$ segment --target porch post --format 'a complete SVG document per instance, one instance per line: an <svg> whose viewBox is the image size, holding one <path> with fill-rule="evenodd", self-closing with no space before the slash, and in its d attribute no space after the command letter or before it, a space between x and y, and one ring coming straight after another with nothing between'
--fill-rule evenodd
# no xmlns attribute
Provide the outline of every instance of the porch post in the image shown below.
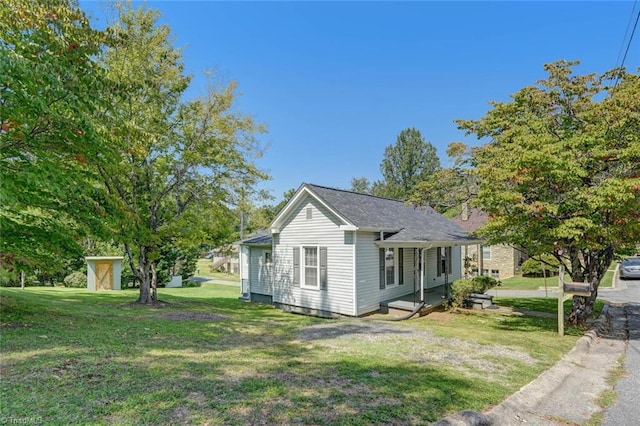
<svg viewBox="0 0 640 426"><path fill-rule="evenodd" d="M420 298L421 302L424 302L424 281L425 259L425 255L424 257L425 250L424 248L420 248L420 254L421 258L420 267Z"/></svg>

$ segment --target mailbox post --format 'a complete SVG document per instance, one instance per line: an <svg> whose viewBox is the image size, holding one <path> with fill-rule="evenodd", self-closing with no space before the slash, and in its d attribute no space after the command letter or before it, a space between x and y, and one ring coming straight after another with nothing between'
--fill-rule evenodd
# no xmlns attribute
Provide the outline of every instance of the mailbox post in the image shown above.
<svg viewBox="0 0 640 426"><path fill-rule="evenodd" d="M559 271L559 284L558 307L558 334L562 337L564 334L564 314L563 305L565 300L575 295L582 296L590 296L593 290L590 283L580 282L564 282L564 266L560 264Z"/></svg>

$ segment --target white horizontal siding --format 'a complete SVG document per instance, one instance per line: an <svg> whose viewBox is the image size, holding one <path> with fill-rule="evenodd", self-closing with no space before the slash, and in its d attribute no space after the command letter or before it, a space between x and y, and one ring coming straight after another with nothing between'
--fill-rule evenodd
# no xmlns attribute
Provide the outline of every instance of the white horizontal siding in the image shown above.
<svg viewBox="0 0 640 426"><path fill-rule="evenodd" d="M281 227L275 244L274 263L278 267L274 271L274 284L273 302L349 315L354 315L353 296L353 233L343 231L339 227L342 223L323 206L311 197L307 196L299 201ZM316 246L327 247L327 290L293 287L293 247ZM311 208L311 218L307 219L307 208ZM305 272L301 263L301 275Z"/></svg>
<svg viewBox="0 0 640 426"><path fill-rule="evenodd" d="M404 262L403 267L404 283L401 285L397 284L386 288L384 290L380 289L379 276L380 265L379 264L379 249L375 244L376 239L379 238L379 233L371 232L358 232L356 240L357 241L356 254L356 280L357 314L361 315L380 309L380 302L402 296L413 292L414 276L415 267L414 258L415 248L403 248L403 256Z"/></svg>
<svg viewBox="0 0 640 426"><path fill-rule="evenodd" d="M271 276L273 264L265 264L265 251L271 251L271 248L267 248L249 247L249 268L250 290L253 293L268 295L272 295Z"/></svg>
<svg viewBox="0 0 640 426"><path fill-rule="evenodd" d="M433 248L426 251L426 267L424 288L430 288L444 285L445 281L445 274L437 275L437 248ZM448 282L451 283L461 277L461 270L460 247L452 247L452 258L451 271L448 277ZM444 248L442 248L443 254L444 252Z"/></svg>
<svg viewBox="0 0 640 426"><path fill-rule="evenodd" d="M356 241L356 286L357 308L357 315L361 315L370 312L380 309L379 270L379 260L378 249L375 245L375 240L380 234L372 232L357 232Z"/></svg>

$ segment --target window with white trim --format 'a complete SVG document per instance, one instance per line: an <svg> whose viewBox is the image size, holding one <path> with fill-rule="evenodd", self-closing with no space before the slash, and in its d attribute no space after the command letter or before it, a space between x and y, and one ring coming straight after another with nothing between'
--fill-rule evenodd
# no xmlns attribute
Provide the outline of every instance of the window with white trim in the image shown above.
<svg viewBox="0 0 640 426"><path fill-rule="evenodd" d="M482 253L483 259L488 260L492 259L491 258L491 246L482 246Z"/></svg>
<svg viewBox="0 0 640 426"><path fill-rule="evenodd" d="M306 287L310 287L319 288L319 279L320 275L319 271L318 250L318 246L304 246L302 251L303 261L302 259L303 271L303 280L302 285Z"/></svg>
<svg viewBox="0 0 640 426"><path fill-rule="evenodd" d="M271 264L272 262L272 252L270 251L265 251L264 254L264 264Z"/></svg>

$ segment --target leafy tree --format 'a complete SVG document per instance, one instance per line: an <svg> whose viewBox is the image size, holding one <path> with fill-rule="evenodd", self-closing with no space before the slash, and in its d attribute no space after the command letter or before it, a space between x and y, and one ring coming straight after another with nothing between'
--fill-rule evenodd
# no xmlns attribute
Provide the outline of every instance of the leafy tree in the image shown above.
<svg viewBox="0 0 640 426"><path fill-rule="evenodd" d="M248 235L257 231L268 229L270 224L284 207L290 199L296 194L296 188L291 188L283 193L283 198L279 203L272 205L267 204L254 208L249 218L246 235Z"/></svg>
<svg viewBox="0 0 640 426"><path fill-rule="evenodd" d="M366 177L362 177L356 178L355 177L351 179L351 191L364 194L370 194L372 190L372 185Z"/></svg>
<svg viewBox="0 0 640 426"><path fill-rule="evenodd" d="M436 171L440 169L440 162L435 147L424 139L418 130L414 128L409 128L400 132L394 145L390 145L386 147L380 167L384 181L374 183L372 190L373 194L403 200L407 200L418 184L426 180Z"/></svg>
<svg viewBox="0 0 640 426"><path fill-rule="evenodd" d="M429 179L418 183L409 201L416 204L427 204L443 214L473 200L478 193L478 179L471 164L472 154L472 149L460 142L450 143L447 149L447 155L454 160L453 167L439 169L432 173Z"/></svg>
<svg viewBox="0 0 640 426"><path fill-rule="evenodd" d="M100 170L111 195L123 209L126 219L119 223L120 239L124 244L128 259L140 286L139 303L150 304L156 302L159 267L164 248L166 256L172 246L187 252L203 242L226 240L233 229L233 214L227 202L239 188L250 188L260 179L266 177L253 165L253 159L260 153L253 134L264 130L250 118L233 111L235 82L223 87L210 85L206 94L200 98L186 102L182 98L190 80L184 73L180 51L172 46L169 27L155 25L160 13L142 7L135 9L121 4L116 8L120 20L110 28L116 41L106 53L105 64L111 77L125 88L125 95L111 99L114 112L110 118L112 143L123 150L119 161ZM164 262L170 268L171 258Z"/></svg>
<svg viewBox="0 0 640 426"><path fill-rule="evenodd" d="M258 206L257 203L268 200L272 200L273 196L265 190L256 190L252 188L242 188L239 192L237 206L239 221L236 231L231 237L233 238L229 242L229 251L231 251L231 243L236 241L245 239L250 234L254 233L255 231L267 228L272 218L270 215L271 206L267 205Z"/></svg>
<svg viewBox="0 0 640 426"><path fill-rule="evenodd" d="M568 271L574 281L588 281L595 290L589 297L574 296L570 320L573 324L584 324L593 307L599 284L613 259L616 251L631 250L640 239L640 76L616 69L601 75L573 75L574 62L560 61L546 66L548 78L518 91L508 103L494 102L486 116L478 120L458 121L459 128L491 141L473 153L473 157L480 182L478 200L480 207L491 216L484 230L490 244L509 243L527 248L530 255L550 253L567 265Z"/></svg>
<svg viewBox="0 0 640 426"><path fill-rule="evenodd" d="M104 130L98 119L107 109L104 93L111 93L115 90L96 60L108 39L105 33L92 29L84 13L73 0L44 0L34 1L4 0L0 5L0 219L2 266L53 272L63 267L61 259L67 255L78 256L83 252L79 241L89 233L99 233L105 229L105 217L115 212L107 203L103 189L96 179L97 167L112 161L116 153L101 135Z"/></svg>

